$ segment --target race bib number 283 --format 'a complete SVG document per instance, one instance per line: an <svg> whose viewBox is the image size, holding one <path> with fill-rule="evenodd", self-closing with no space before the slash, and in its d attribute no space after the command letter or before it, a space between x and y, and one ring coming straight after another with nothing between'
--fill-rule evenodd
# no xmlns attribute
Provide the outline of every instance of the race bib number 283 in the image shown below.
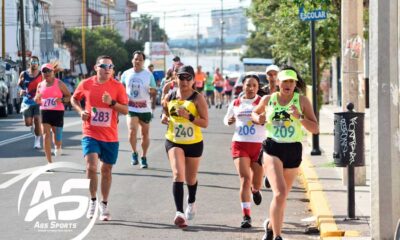
<svg viewBox="0 0 400 240"><path fill-rule="evenodd" d="M91 125L95 126L104 127L108 127L111 125L112 109L106 108L97 108L93 107L91 111Z"/></svg>

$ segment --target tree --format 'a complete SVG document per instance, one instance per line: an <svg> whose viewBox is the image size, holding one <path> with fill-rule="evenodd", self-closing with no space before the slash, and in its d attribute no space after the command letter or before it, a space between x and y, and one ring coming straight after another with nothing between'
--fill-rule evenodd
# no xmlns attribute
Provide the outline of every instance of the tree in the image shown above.
<svg viewBox="0 0 400 240"><path fill-rule="evenodd" d="M86 40L86 64L89 71L92 69L95 64L96 58L101 55L108 55L113 58L113 62L116 67L115 70L116 72L121 71L126 69L127 63L130 63L130 57L128 57L128 50L131 50L126 48L130 44L124 44L121 37L116 30L113 30L109 28L96 28L94 29L89 29L85 30ZM63 36L63 43L67 44L71 50L71 54L73 59L77 61L82 61L81 29L66 29L66 30ZM144 47L142 45L141 49Z"/></svg>
<svg viewBox="0 0 400 240"><path fill-rule="evenodd" d="M322 8L328 11L328 19L316 22L316 27L317 41L316 46L317 66L322 69L328 64L332 56L336 55L340 55L340 34L339 29L340 15L340 1L336 0L317 0L313 1L309 0L282 1L274 0L268 1L260 0L254 0L247 14L252 20L258 34L252 34L247 43L254 41L260 43L256 46L262 46L268 43L267 50L261 51L249 44L248 52L251 53L252 51L262 53L271 51L273 57L278 64L287 63L297 68L309 84L311 80L310 54L311 50L309 23L300 20L298 15L299 11L299 7L303 6L306 12L312 9ZM317 75L322 71L317 70Z"/></svg>
<svg viewBox="0 0 400 240"><path fill-rule="evenodd" d="M164 29L161 29L158 23L158 22L153 19L152 20L152 16L146 14L142 14L139 18L134 19L133 25L133 29L138 32L138 40L143 42L150 41L149 33L150 33L149 27L151 22L151 27L152 27L151 31L152 35L152 41L164 41L164 36L166 42L168 39Z"/></svg>

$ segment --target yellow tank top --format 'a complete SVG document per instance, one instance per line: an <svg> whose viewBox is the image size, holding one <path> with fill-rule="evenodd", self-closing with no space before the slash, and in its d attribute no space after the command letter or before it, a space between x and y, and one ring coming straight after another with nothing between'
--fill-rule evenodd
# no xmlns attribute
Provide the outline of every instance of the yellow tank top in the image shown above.
<svg viewBox="0 0 400 240"><path fill-rule="evenodd" d="M180 100L176 99L176 91L173 91L170 96L169 102L168 103L169 123L167 132L165 136L169 141L179 144L192 144L200 142L203 140L201 129L200 127L194 124L187 119L177 115L177 111L179 108L183 108L196 117L200 116L199 115L197 109L193 101L198 93L194 92L188 99L184 100Z"/></svg>

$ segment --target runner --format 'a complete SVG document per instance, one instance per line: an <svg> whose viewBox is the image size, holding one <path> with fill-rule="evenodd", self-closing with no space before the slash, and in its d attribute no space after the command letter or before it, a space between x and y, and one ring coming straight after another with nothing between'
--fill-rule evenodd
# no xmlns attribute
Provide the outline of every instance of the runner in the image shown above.
<svg viewBox="0 0 400 240"><path fill-rule="evenodd" d="M126 115L129 111L127 106L128 100L123 85L113 78L114 70L114 66L111 57L107 56L99 56L96 61L95 70L97 74L81 82L75 91L72 100L72 104L83 120L83 130L82 147L87 166L86 172L87 176L90 180L90 193L91 197L87 217L92 219L97 203L97 179L98 160L100 160L101 188L102 200L99 205L100 213L99 219L105 221L111 220L111 216L108 207L108 199L111 186L112 174L112 168L118 157L118 150L119 146L117 121L118 113ZM83 109L80 103L82 98L86 98L85 108Z"/></svg>
<svg viewBox="0 0 400 240"><path fill-rule="evenodd" d="M300 95L299 91L304 94L305 88L305 82L293 68L288 67L278 73L279 87L279 92L264 96L258 105L253 111L252 116L253 121L259 124L265 124L267 132L267 138L263 143L263 160L264 170L270 182L273 193L273 198L270 205L269 214L270 219L266 219L264 223L265 233L263 240L282 240L281 233L287 197L298 174L298 168L302 160L302 142L303 132L302 127L314 134L319 133L319 127L310 102L307 97Z"/></svg>
<svg viewBox="0 0 400 240"><path fill-rule="evenodd" d="M215 104L214 91L215 89L213 83L213 78L214 77L210 76L210 72L206 72L206 80L204 88L204 90L206 94L206 100L209 108Z"/></svg>
<svg viewBox="0 0 400 240"><path fill-rule="evenodd" d="M174 224L180 228L184 228L188 225L187 220L191 220L195 217L196 208L195 204L197 187L198 186L197 175L199 165L203 150L203 139L201 129L208 127L208 114L206 101L203 96L194 90L194 69L190 66L181 66L178 71L178 89L168 94L165 98L164 105L165 113L162 118L162 123L168 124L168 129L166 135L166 141L165 146L170 163L173 175L173 193L176 209L176 214L174 220ZM184 190L183 185L185 181L188 188L187 208L185 214L183 212Z"/></svg>
<svg viewBox="0 0 400 240"><path fill-rule="evenodd" d="M40 105L41 115L42 116L41 123L44 137L43 141L43 145L48 163L52 163L51 148L51 131L53 134L53 142L55 147L54 154L57 157L62 155L62 138L64 118L64 103L68 103L70 100L71 94L65 83L55 77L54 66L49 63L42 65L41 69L43 81L38 84L36 94L34 99L36 103Z"/></svg>
<svg viewBox="0 0 400 240"><path fill-rule="evenodd" d="M39 106L34 100L38 84L42 81L42 76L39 70L39 58L35 56L31 56L30 64L30 68L27 70L20 73L18 84L20 88L20 94L23 98L20 111L24 118L25 126L29 127L33 126L35 138L34 143L34 149L41 149L40 138L42 134L40 119L40 113Z"/></svg>
<svg viewBox="0 0 400 240"><path fill-rule="evenodd" d="M220 108L221 110L223 103L223 98L222 91L223 93L224 80L219 68L216 68L215 70L213 82L215 89L214 94L215 92L215 96L216 108Z"/></svg>
<svg viewBox="0 0 400 240"><path fill-rule="evenodd" d="M140 163L140 168L148 168L147 153L150 144L149 133L149 128L152 117L152 113L150 97L152 95L156 95L156 88L157 88L153 74L143 68L145 58L145 54L140 51L135 51L132 55L132 60L133 68L128 69L122 74L121 79L122 84L125 86L129 101L129 114L127 117L127 123L129 131L129 139L132 151L131 162L132 165L136 165L140 162L138 161L139 155L137 151L137 133L140 125L141 130L142 148L142 155Z"/></svg>
<svg viewBox="0 0 400 240"><path fill-rule="evenodd" d="M235 84L234 82L230 80L228 76L226 76L224 82L223 97L224 95L225 99L226 107L228 107L231 101L232 92L234 84Z"/></svg>
<svg viewBox="0 0 400 240"><path fill-rule="evenodd" d="M198 65L200 66L197 66L197 70L195 74L195 86L197 92L202 93L204 89L204 84L206 80L206 75L203 71L202 73L202 66Z"/></svg>
<svg viewBox="0 0 400 240"><path fill-rule="evenodd" d="M227 113L224 118L224 124L228 126L235 123L235 132L232 139L231 150L235 166L240 178L240 197L243 216L243 220L241 223L241 228L251 228L251 209L250 192L253 196L253 200L256 205L260 204L262 200L262 196L260 190L262 183L263 171L261 159L258 158L262 142L265 138L265 131L263 126L253 124L251 117L251 113L254 108L260 101L261 97L256 94L259 87L259 79L257 75L245 75L243 82L243 92L245 93L230 104Z"/></svg>

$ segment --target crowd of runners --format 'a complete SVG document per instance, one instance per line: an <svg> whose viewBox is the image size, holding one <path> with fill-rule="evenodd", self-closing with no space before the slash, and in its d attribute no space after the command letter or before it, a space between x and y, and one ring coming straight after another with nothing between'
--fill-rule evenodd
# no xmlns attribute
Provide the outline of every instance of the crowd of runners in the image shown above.
<svg viewBox="0 0 400 240"><path fill-rule="evenodd" d="M228 111L222 120L226 126L235 125L231 145L225 148L229 149L240 180L240 189L239 198L242 211L241 228L252 228L251 203L258 205L262 202L261 188L263 184L271 188L273 195L269 210L268 216L263 225L265 231L264 240L280 240L287 198L297 174L302 158L302 139L305 130L317 135L319 127L310 102L305 96L305 82L296 70L288 65L280 68L275 65L267 66L266 73L269 84L264 91L268 95L262 96L257 94L261 88L259 75L250 73L243 78L243 91L238 98L231 101L232 89L233 85L229 78L224 78L217 67L213 76L208 72L203 72L201 66L193 67L182 63L179 57L175 57L173 65L161 82L161 103L162 109L161 122L167 126L165 137L165 150L170 163L172 174L172 192L176 209L173 223L180 228L186 228L196 214L196 195L198 187L197 175L204 148L202 130L209 126L208 109L214 105L220 110L225 103ZM92 218L98 206L100 213L100 220L107 221L111 219L108 203L112 179L112 169L118 158L119 145L118 128L118 115L126 115L129 141L132 150L131 165L146 169L151 163L147 157L150 146L149 131L157 94L157 85L153 74L149 70L144 68L145 54L139 50L132 53L132 68L126 70L116 81L112 57L103 55L97 58L94 68L95 75L81 81L72 95L65 84L56 77L58 66L56 62L39 65L39 58L32 56L29 69L21 73L19 81L20 93L23 98L21 110L26 126L31 126L35 135L34 148L41 149L41 136L43 136L43 146L48 165L53 162L52 156L59 157L62 153L62 139L64 119L64 104L71 104L82 119L82 150L86 165L86 175L90 182L90 201L87 217ZM97 199L98 178L97 172L100 168L100 193L101 199ZM141 150L137 148L138 132L141 139ZM187 200L184 199L184 187L186 183L188 194ZM52 141L55 148L52 152Z"/></svg>

